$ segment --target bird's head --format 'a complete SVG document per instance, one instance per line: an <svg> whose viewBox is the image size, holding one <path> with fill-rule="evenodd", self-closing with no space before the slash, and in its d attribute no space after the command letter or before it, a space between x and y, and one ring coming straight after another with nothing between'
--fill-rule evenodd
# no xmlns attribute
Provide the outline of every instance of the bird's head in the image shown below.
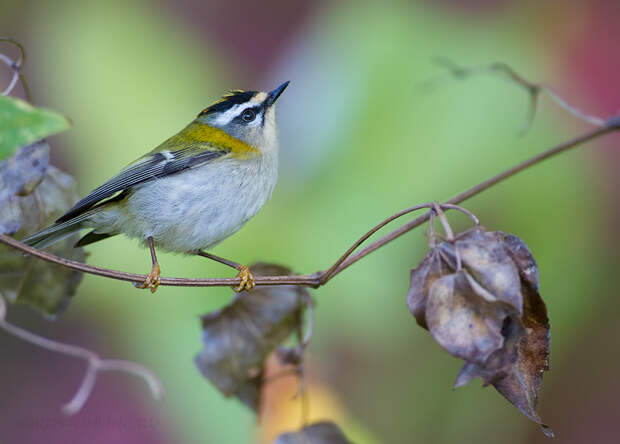
<svg viewBox="0 0 620 444"><path fill-rule="evenodd" d="M235 90L229 93L222 98L205 109L198 116L196 121L222 130L228 134L258 149L263 149L277 145L277 131L275 115L275 102L289 84L288 80L272 91L268 92Z"/></svg>

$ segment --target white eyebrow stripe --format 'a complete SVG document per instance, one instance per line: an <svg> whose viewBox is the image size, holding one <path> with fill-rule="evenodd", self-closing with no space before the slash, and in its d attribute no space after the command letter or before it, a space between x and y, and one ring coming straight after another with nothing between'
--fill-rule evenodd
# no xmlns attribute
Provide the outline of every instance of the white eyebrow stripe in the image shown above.
<svg viewBox="0 0 620 444"><path fill-rule="evenodd" d="M257 104L249 102L242 104L235 105L225 112L220 115L215 119L214 123L218 125L225 125L230 123L233 119L239 115L246 109L254 106Z"/></svg>

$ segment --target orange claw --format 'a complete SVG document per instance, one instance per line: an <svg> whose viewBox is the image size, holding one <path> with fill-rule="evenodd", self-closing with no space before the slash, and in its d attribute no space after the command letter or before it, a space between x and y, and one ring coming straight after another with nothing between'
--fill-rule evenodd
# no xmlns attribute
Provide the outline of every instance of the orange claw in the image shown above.
<svg viewBox="0 0 620 444"><path fill-rule="evenodd" d="M251 291L255 286L255 280L248 267L246 266L240 266L239 272L237 276L242 280L239 285L233 288L235 292L247 291Z"/></svg>
<svg viewBox="0 0 620 444"><path fill-rule="evenodd" d="M150 288L151 293L155 293L160 284L160 269L159 264L155 263L149 275L146 276L144 282L140 284L135 284L135 288L145 289Z"/></svg>

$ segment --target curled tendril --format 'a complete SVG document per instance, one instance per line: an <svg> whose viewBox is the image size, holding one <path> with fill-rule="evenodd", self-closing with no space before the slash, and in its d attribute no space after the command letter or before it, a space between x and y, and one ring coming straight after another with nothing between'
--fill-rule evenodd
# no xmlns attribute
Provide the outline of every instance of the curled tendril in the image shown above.
<svg viewBox="0 0 620 444"><path fill-rule="evenodd" d="M17 41L8 37L0 37L0 42L5 42L15 46L19 49L19 55L17 61L0 52L0 60L4 63L13 71L13 75L6 89L0 94L4 96L10 94L14 89L19 81L21 81L26 96L29 102L32 102L32 99L29 87L24 76L20 73L26 59L26 53L24 47Z"/></svg>

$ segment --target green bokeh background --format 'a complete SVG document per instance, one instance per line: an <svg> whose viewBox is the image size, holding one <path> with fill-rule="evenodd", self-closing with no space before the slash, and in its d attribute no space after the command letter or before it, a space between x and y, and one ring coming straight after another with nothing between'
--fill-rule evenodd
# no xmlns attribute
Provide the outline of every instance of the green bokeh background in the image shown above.
<svg viewBox="0 0 620 444"><path fill-rule="evenodd" d="M6 4L20 26L13 34L29 48L28 72L37 103L68 114L75 125L69 132L51 139L55 160L77 177L80 194L88 192L128 163L183 127L199 111L229 88L269 89L287 79L292 83L278 104L282 157L280 181L270 203L237 234L216 248L214 253L248 264L260 260L285 264L302 273L325 269L362 233L388 215L417 203L444 199L548 147L571 137L585 126L563 115L543 100L533 127L525 137L518 137L528 109L527 93L499 76L483 75L467 81L441 81L430 94L419 85L443 72L431 63L432 56L442 55L467 66L503 60L531 79L546 79L561 88L566 81L552 46L541 44L541 31L530 20L531 8L509 2L491 15L423 2L350 2L317 4L266 65L241 65L238 55L175 9L194 6L144 2L40 2ZM450 389L461 363L447 355L426 332L417 327L405 304L409 271L425 254L426 238L420 228L361 261L314 293L318 305L310 358L313 371L327 383L345 407L356 442L524 442L539 439L536 427L491 389L480 390L478 381L454 392ZM532 248L541 270L541 285L552 323L552 371L545 376L539 411L561 437L564 425L576 421L569 410L559 408L561 394L563 369L574 366L574 345L609 298L617 262L610 260L601 228L606 221L596 210L606 197L602 179L596 177L597 162L587 147L531 169L465 203L487 227L517 234ZM203 379L191 361L200 346L199 315L224 305L232 295L229 289L162 288L154 295L136 290L126 283L86 276L68 313L58 321L88 323L104 352L146 364L162 378L167 391L164 401L154 405L137 381L126 388L161 419L157 426L177 442L242 443L255 439L255 418L239 403L225 399ZM132 241L119 237L88 247L90 264L143 273L151 266L148 253ZM224 267L198 258L160 254L164 276L214 277L235 275ZM463 216L449 215L457 228L468 227ZM578 103L582 96L575 90L570 99Z"/></svg>

